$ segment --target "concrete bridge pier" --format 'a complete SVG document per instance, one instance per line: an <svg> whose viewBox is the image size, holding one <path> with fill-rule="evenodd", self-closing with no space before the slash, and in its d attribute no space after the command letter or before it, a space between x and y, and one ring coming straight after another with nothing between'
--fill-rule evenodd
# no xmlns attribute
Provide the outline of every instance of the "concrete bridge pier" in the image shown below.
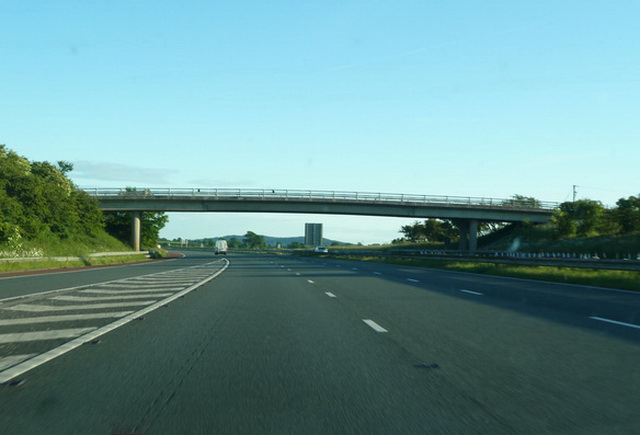
<svg viewBox="0 0 640 435"><path fill-rule="evenodd" d="M141 231L141 211L135 211L131 213L131 245L134 251L140 251Z"/></svg>
<svg viewBox="0 0 640 435"><path fill-rule="evenodd" d="M477 247L478 219L461 219L457 221L459 229L459 250L464 251L476 251Z"/></svg>

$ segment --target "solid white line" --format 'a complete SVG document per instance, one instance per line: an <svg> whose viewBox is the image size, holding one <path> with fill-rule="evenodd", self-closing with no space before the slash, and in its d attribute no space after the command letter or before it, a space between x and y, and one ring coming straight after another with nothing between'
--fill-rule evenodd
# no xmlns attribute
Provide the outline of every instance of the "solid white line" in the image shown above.
<svg viewBox="0 0 640 435"><path fill-rule="evenodd" d="M48 299L53 300L79 302L105 301L112 300L137 299L152 297L166 297L171 295L174 293L156 293L152 295L145 294L131 295L107 296L93 296L89 297L81 296L57 296Z"/></svg>
<svg viewBox="0 0 640 435"><path fill-rule="evenodd" d="M622 326L630 327L631 328L640 329L640 325L639 325L623 322L613 320L594 316L590 316L589 318L595 320L606 322Z"/></svg>
<svg viewBox="0 0 640 435"><path fill-rule="evenodd" d="M417 283L421 282L420 281L415 279L409 278L407 278L407 281Z"/></svg>
<svg viewBox="0 0 640 435"><path fill-rule="evenodd" d="M19 325L39 323L45 323L69 321L88 320L110 318L118 318L132 313L134 311L123 311L119 312L103 313L83 314L48 316L13 319L0 320L0 326Z"/></svg>
<svg viewBox="0 0 640 435"><path fill-rule="evenodd" d="M133 306L140 306L153 304L157 300L150 300L146 301L142 301L122 303L107 303L99 304L77 305L53 306L48 305L26 304L22 304L5 308L7 310L20 311L35 312L58 311L87 310L95 309L114 308Z"/></svg>
<svg viewBox="0 0 640 435"><path fill-rule="evenodd" d="M336 295L330 292L325 292L325 294L326 294L330 297L334 298L338 297Z"/></svg>
<svg viewBox="0 0 640 435"><path fill-rule="evenodd" d="M481 296L485 294L478 292L470 290L462 289L460 289L460 292L463 292L469 294Z"/></svg>
<svg viewBox="0 0 640 435"><path fill-rule="evenodd" d="M368 319L362 319L365 323L377 332L388 332L387 330L382 327L372 320Z"/></svg>
<svg viewBox="0 0 640 435"><path fill-rule="evenodd" d="M37 354L25 354L23 355L16 355L4 357L0 357L0 371L19 363L36 355Z"/></svg>
<svg viewBox="0 0 640 435"><path fill-rule="evenodd" d="M0 372L0 384L4 383L28 371L76 348L83 345L85 342L93 340L155 310L173 301L212 280L225 271L229 265L229 260L223 259L224 264L222 268L204 280L193 285L179 292L168 298L151 305L118 320L61 345L42 354L36 356L6 370Z"/></svg>
<svg viewBox="0 0 640 435"><path fill-rule="evenodd" d="M307 280L310 284L314 284L316 283L312 280Z"/></svg>
<svg viewBox="0 0 640 435"><path fill-rule="evenodd" d="M88 332L96 329L96 327L91 327L89 328L78 328L44 331L28 332L4 334L0 334L0 344L7 343L11 343L33 341L51 340L55 339L72 338L77 337Z"/></svg>

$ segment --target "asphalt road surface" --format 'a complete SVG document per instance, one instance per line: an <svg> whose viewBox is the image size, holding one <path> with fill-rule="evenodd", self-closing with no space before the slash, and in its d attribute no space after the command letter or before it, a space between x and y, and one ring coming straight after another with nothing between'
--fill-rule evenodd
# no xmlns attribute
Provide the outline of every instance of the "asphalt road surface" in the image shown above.
<svg viewBox="0 0 640 435"><path fill-rule="evenodd" d="M208 254L190 254L184 259L60 274L0 278L0 426L2 434L363 434L518 433L621 434L640 433L640 295L629 292L481 276L391 265L281 256L229 255L228 260Z"/></svg>

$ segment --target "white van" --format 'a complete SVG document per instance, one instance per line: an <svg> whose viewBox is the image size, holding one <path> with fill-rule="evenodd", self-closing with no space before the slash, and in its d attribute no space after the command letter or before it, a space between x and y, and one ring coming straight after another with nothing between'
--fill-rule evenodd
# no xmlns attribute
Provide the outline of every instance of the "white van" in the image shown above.
<svg viewBox="0 0 640 435"><path fill-rule="evenodd" d="M222 239L216 241L215 248L215 255L220 255L218 254L226 255L228 250L228 245L226 240Z"/></svg>

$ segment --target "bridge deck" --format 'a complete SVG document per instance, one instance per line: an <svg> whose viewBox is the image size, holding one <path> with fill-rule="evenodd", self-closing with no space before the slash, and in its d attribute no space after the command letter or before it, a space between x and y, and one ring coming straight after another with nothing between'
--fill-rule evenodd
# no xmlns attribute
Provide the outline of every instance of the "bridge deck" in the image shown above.
<svg viewBox="0 0 640 435"><path fill-rule="evenodd" d="M425 218L426 217L511 221L530 220L534 222L546 222L559 204L552 202L476 197L443 196L362 192L272 189L191 188L187 189L159 188L132 189L95 188L84 190L99 200L104 210L211 212L263 212L286 213L315 213Z"/></svg>

